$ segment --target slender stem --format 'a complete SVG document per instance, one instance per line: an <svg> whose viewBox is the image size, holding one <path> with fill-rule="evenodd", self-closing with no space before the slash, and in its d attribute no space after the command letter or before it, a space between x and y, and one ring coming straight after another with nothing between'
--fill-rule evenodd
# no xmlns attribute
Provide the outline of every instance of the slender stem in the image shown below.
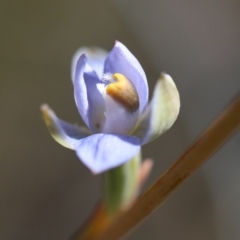
<svg viewBox="0 0 240 240"><path fill-rule="evenodd" d="M114 219L111 223L104 231L100 232L96 238L92 240L102 240L106 239L111 240L119 239L121 237L134 227L145 218L167 199L171 193L198 168L212 155L216 152L216 151L237 129L240 125L240 93L238 99L231 104L226 110L200 137L176 162L156 181L150 189L137 199L134 205L127 211L123 212Z"/></svg>
<svg viewBox="0 0 240 240"><path fill-rule="evenodd" d="M102 200L84 226L77 231L70 239L73 240L91 240L97 237L111 222L114 217L121 211L129 207L135 199L138 191L139 183L139 171L141 164L141 150L138 154L129 161L122 165L103 173L103 195Z"/></svg>
<svg viewBox="0 0 240 240"><path fill-rule="evenodd" d="M133 200L136 195L137 188L138 184L138 177L139 169L141 162L141 152L131 160L120 166L110 170L103 173L103 198L102 202L105 207L107 214L111 216L123 208Z"/></svg>

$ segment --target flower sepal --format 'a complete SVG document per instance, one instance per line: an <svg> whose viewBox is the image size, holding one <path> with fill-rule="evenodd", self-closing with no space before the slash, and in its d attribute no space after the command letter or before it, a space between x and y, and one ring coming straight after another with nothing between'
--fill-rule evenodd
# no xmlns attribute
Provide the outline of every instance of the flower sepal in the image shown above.
<svg viewBox="0 0 240 240"><path fill-rule="evenodd" d="M173 124L177 118L180 108L180 100L179 93L175 84L170 75L166 74L167 73L162 73L160 77L155 86L152 99L140 117L131 134L136 136L140 139L142 144L145 144L155 139L168 130Z"/></svg>

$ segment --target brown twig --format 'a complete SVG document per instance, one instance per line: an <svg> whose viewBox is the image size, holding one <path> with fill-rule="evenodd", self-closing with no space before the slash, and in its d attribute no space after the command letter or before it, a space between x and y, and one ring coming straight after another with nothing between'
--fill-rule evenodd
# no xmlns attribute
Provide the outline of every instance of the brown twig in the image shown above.
<svg viewBox="0 0 240 240"><path fill-rule="evenodd" d="M155 182L151 188L138 198L133 206L127 211L122 213L118 216L115 219L107 228L102 230L93 240L116 240L123 236L151 213L167 199L174 190L208 159L212 155L216 152L216 151L237 129L240 125L240 93L238 97L223 113L200 137L166 172Z"/></svg>

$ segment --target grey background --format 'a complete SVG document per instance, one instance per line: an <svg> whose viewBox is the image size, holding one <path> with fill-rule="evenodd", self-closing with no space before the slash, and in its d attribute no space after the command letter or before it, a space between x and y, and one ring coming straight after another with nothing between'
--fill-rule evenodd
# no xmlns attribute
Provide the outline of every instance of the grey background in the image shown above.
<svg viewBox="0 0 240 240"><path fill-rule="evenodd" d="M175 0L130 0L112 1L108 0L50 1L25 1L1 0L0 5L0 165L0 240L30 239L41 240L66 240L84 222L100 195L100 176L94 177L79 161L74 152L66 149L55 143L49 135L41 118L39 107L41 103L49 103L60 117L70 122L82 123L74 103L72 85L70 79L70 64L71 58L77 48L83 45L97 45L110 51L116 39L124 43L140 61L148 77L151 92L160 72L165 70L173 77L180 91L182 106L180 116L172 129L156 141L143 148L144 157L151 157L155 159L154 168L146 186L150 185L196 138L220 112L240 89L240 1L228 0L179 1ZM167 202L125 239L208 240L235 240L240 238L240 158L240 137L238 133L206 164L175 192Z"/></svg>

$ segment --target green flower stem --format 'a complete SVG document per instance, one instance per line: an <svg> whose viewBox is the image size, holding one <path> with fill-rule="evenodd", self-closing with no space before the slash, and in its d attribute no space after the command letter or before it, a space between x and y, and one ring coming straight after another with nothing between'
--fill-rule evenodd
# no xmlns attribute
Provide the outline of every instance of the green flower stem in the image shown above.
<svg viewBox="0 0 240 240"><path fill-rule="evenodd" d="M124 164L120 166L103 173L103 202L106 209L109 215L113 215L114 214L121 209L125 207L133 201L137 193L138 187L138 178L139 170L141 162L141 152L129 161Z"/></svg>

